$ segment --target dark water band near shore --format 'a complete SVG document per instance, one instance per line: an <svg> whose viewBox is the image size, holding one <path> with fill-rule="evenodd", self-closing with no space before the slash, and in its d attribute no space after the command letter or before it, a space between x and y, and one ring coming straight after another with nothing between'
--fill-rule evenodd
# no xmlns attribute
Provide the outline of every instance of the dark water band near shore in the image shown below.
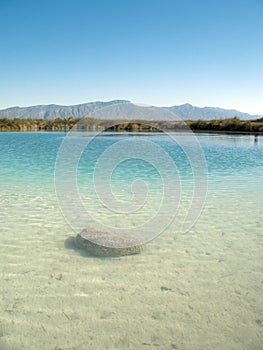
<svg viewBox="0 0 263 350"><path fill-rule="evenodd" d="M89 118L82 118L82 119L68 117L70 118L58 119L14 119L0 118L0 131L22 131L26 132L33 131L68 131L78 123L75 131L90 131L131 132L151 132L166 131L170 132L179 131L187 131L188 128L196 132L212 132L235 133L251 133L256 135L263 134L263 118L255 120L241 120L237 118L212 120L200 120L194 121L190 120L182 121L153 121L135 120L131 121L119 120L108 120Z"/></svg>

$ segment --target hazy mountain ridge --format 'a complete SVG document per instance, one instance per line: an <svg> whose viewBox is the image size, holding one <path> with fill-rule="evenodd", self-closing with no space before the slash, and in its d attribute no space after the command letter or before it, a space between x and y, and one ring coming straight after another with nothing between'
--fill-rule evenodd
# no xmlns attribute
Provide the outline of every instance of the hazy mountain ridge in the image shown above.
<svg viewBox="0 0 263 350"><path fill-rule="evenodd" d="M44 119L67 118L69 117L80 118L88 116L101 119L125 119L130 120L134 119L155 120L177 120L182 119L197 120L224 119L236 117L244 120L261 118L261 115L252 115L235 110L226 109L215 107L195 107L188 103L186 104L169 107L165 107L161 108L153 106L143 106L134 104L126 100L114 100L107 102L101 102L99 101L68 106L58 105L53 104L47 105L41 105L25 107L13 107L2 110L0 110L0 118L5 118L12 119L16 118L25 119Z"/></svg>
<svg viewBox="0 0 263 350"><path fill-rule="evenodd" d="M187 103L179 106L168 107L170 111L178 115L183 119L195 120L198 119L206 120L213 119L226 119L230 118L237 117L244 120L252 119L256 119L262 117L259 115L253 115L246 113L241 112L234 109L225 109L217 107L196 107L191 105Z"/></svg>
<svg viewBox="0 0 263 350"><path fill-rule="evenodd" d="M96 110L105 108L111 106L115 104L120 104L130 102L123 100L114 100L116 101L102 102L93 102L70 106L50 104L51 105L40 105L25 107L13 107L2 110L0 110L0 118L6 118L11 119L15 118L26 119L45 119L66 118L70 117L79 118L83 117L95 112Z"/></svg>

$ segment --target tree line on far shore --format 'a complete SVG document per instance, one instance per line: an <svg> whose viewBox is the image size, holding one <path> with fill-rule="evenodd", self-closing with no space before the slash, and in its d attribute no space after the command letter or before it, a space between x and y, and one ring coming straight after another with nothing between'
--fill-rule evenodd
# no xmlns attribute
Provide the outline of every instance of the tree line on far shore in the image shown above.
<svg viewBox="0 0 263 350"><path fill-rule="evenodd" d="M190 128L194 131L227 132L252 133L256 133L263 134L263 118L255 120L241 120L236 117L229 119L201 120L191 121L193 120L179 121L150 121L136 120L132 121L122 120L108 120L89 118L76 118L71 117L67 118L45 119L23 119L13 118L15 119L0 118L0 131L67 131L71 130L80 131L111 131L116 132L121 131L138 132L175 131L182 131Z"/></svg>

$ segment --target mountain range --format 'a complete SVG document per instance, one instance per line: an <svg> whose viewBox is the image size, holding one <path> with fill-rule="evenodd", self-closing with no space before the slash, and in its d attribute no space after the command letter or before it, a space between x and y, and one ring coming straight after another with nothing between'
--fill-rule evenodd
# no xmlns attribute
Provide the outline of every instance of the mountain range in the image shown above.
<svg viewBox="0 0 263 350"><path fill-rule="evenodd" d="M41 105L25 107L13 107L0 110L0 118L15 119L13 118L27 119L49 119L75 117L74 118L90 117L102 119L155 120L200 120L223 119L237 117L242 120L257 119L263 117L259 115L252 115L232 109L226 109L215 107L197 107L187 103L182 105L178 105L170 107L162 107L138 105L126 100L114 100L107 102L99 102L101 101L92 102L76 105L67 106L51 104L49 105Z"/></svg>

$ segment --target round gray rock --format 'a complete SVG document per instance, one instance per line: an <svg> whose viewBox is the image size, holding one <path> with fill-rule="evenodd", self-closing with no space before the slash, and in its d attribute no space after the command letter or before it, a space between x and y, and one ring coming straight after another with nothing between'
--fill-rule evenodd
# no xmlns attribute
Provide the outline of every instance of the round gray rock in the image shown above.
<svg viewBox="0 0 263 350"><path fill-rule="evenodd" d="M118 233L93 231L89 232L87 230L83 230L76 236L75 241L75 245L79 248L83 249L91 255L99 257L115 257L129 255L139 254L142 250L142 244L133 238L121 237Z"/></svg>

